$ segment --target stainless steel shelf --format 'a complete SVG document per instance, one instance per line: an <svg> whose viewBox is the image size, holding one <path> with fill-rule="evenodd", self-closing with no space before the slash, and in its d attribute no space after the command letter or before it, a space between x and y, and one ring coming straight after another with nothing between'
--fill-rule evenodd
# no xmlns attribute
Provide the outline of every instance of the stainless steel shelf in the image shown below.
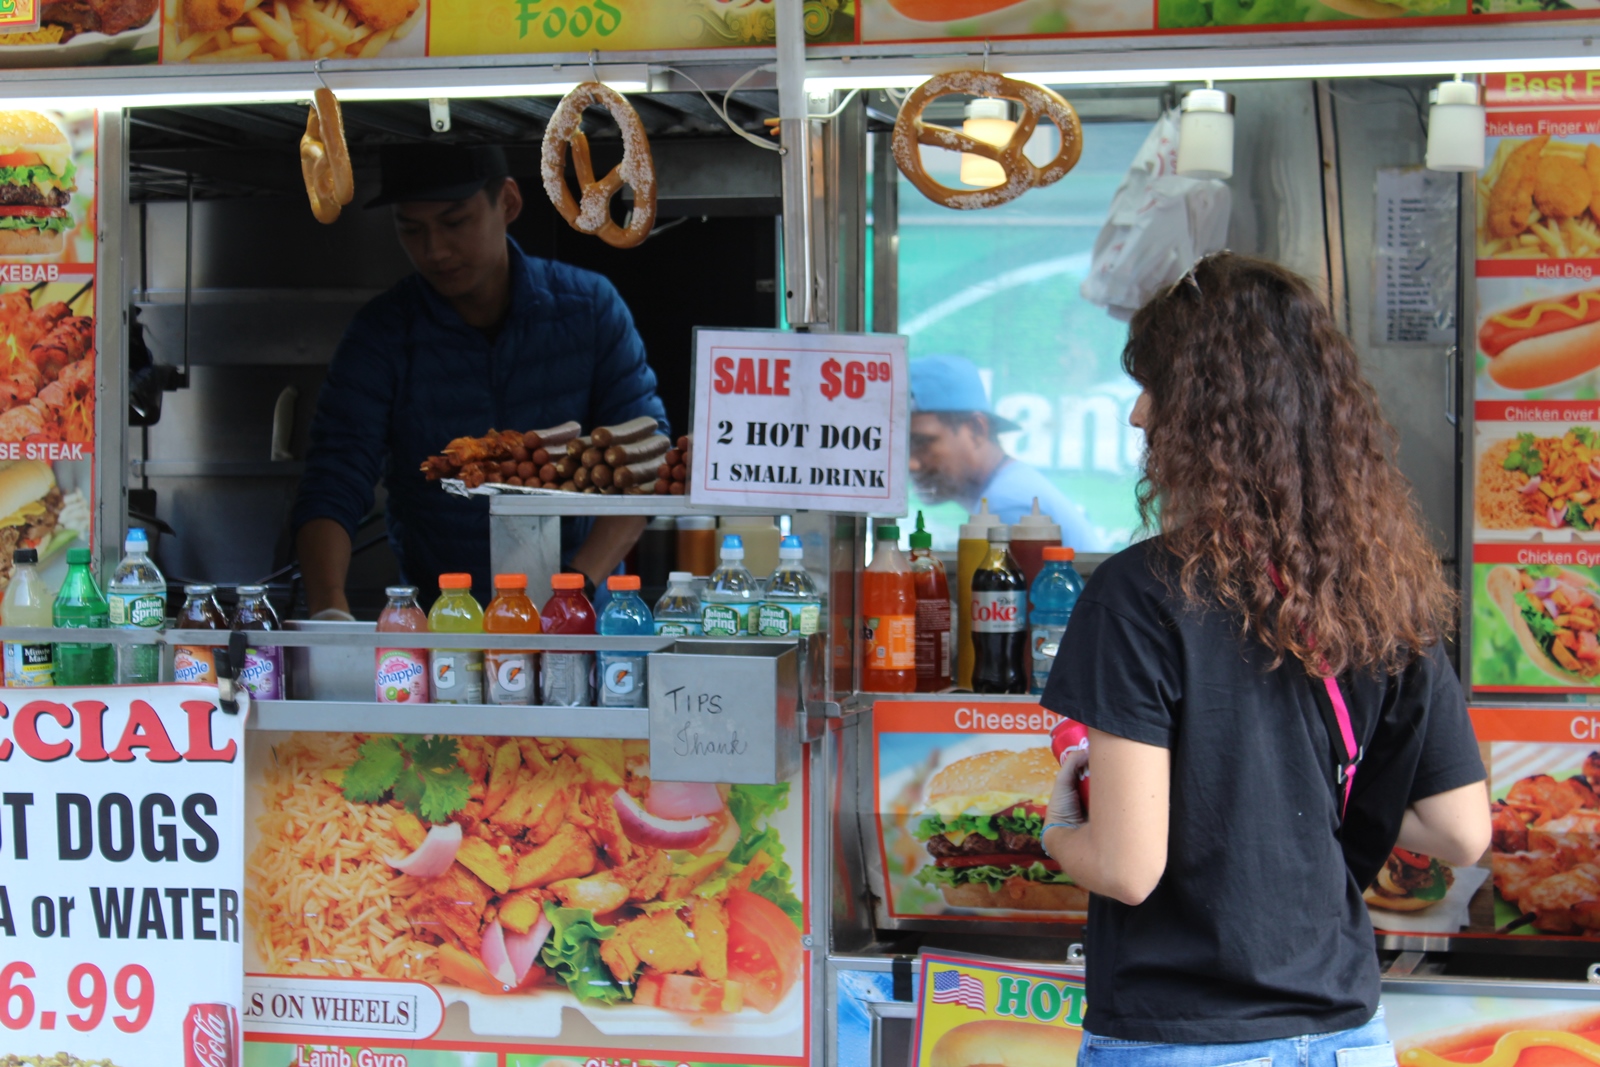
<svg viewBox="0 0 1600 1067"><path fill-rule="evenodd" d="M684 496L636 495L610 495L547 492L538 494L508 492L489 496L491 516L523 517L572 516L601 516L608 515L662 517L727 515L772 515L776 513L790 513L793 509L707 507L690 505Z"/></svg>
<svg viewBox="0 0 1600 1067"><path fill-rule="evenodd" d="M374 630L362 631L250 631L248 641L253 647L366 648L457 648L550 651L666 651L683 638L646 636L628 637L504 634L378 633ZM222 647L227 645L232 631L188 630L75 629L14 627L0 626L0 641L11 641L101 644L150 644Z"/></svg>
<svg viewBox="0 0 1600 1067"><path fill-rule="evenodd" d="M524 736L646 740L649 735L647 708L451 705L429 704L405 705L365 702L289 701L255 701L250 710L248 730L350 733L375 732L475 736Z"/></svg>

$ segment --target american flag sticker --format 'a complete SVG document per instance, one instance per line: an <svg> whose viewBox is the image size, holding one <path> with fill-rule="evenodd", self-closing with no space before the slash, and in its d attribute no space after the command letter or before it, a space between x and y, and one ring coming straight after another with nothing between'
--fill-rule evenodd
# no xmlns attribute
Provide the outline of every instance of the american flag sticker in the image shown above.
<svg viewBox="0 0 1600 1067"><path fill-rule="evenodd" d="M984 985L979 979L964 972L953 970L942 970L935 973L933 983L932 1002L936 1004L947 1004L954 1003L981 1013L988 1012Z"/></svg>

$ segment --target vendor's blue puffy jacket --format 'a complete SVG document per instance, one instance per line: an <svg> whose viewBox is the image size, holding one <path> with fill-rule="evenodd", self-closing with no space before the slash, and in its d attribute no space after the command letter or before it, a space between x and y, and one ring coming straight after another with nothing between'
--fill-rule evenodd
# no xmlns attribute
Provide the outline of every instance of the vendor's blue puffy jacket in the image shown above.
<svg viewBox="0 0 1600 1067"><path fill-rule="evenodd" d="M512 303L508 318L493 341L469 325L416 274L365 305L350 325L335 354L317 402L307 466L293 514L294 529L315 518L331 518L352 532L371 507L379 477L387 484L389 537L407 579L426 591L434 589L440 572L470 571L480 600L490 591L488 502L485 498L459 499L423 478L418 465L455 437L480 435L492 428L527 430L577 420L587 429L650 414L666 425L664 407L655 393L656 379L626 306L610 282L595 273L526 255L511 242ZM563 549L568 556L588 534L592 519L563 521Z"/></svg>

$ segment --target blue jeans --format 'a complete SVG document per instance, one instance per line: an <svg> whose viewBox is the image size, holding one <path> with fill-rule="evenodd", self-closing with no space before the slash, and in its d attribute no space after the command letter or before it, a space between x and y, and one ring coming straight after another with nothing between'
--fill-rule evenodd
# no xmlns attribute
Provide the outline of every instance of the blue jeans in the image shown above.
<svg viewBox="0 0 1600 1067"><path fill-rule="evenodd" d="M1239 1044L1174 1044L1121 1040L1084 1032L1077 1062L1078 1067L1394 1067L1395 1057L1381 1005L1371 1020L1359 1027L1342 1031Z"/></svg>

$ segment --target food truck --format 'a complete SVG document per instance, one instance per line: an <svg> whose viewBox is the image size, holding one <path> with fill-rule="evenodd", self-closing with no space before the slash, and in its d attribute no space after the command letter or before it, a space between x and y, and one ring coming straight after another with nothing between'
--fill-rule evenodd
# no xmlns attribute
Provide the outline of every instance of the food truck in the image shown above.
<svg viewBox="0 0 1600 1067"><path fill-rule="evenodd" d="M864 692L861 588L875 521L923 510L937 551L954 566L964 493L910 467L907 380L922 357L954 355L974 368L1008 462L1029 464L1081 513L1083 569L1137 537L1134 491L1142 443L1125 418L1137 391L1117 363L1129 310L1200 255L1223 247L1280 261L1319 283L1361 353L1462 603L1456 663L1469 687L1495 805L1495 847L1473 868L1397 855L1372 902L1389 1024L1403 1063L1477 1062L1506 1034L1593 1052L1600 1021L1591 932L1600 928L1600 615L1600 448L1593 273L1600 260L1600 70L1588 7L1576 0L1156 0L1148 5L1091 0L516 0L169 0L149 5L19 1L0 48L0 315L11 343L0 414L0 548L35 548L53 585L77 546L109 577L130 527L147 529L176 614L183 584L263 585L288 624L249 641L286 652L283 700L169 685L3 694L4 761L35 784L10 789L0 1013L11 1063L61 1066L190 1062L271 1067L712 1064L867 1066L930 1056L942 1016L918 1009L926 968L978 982L986 1016L1026 985L1034 1018L1069 1033L1081 1017L1083 893L1054 877L996 869L982 893L951 892L927 846L926 817L978 803L932 787L961 760L1047 748L1054 717L1026 697ZM821 631L798 638L474 636L481 648L647 654L649 702L627 708L377 703L373 619L399 572L378 511L357 527L347 593L357 623L309 620L289 522L317 395L349 319L409 271L386 211L366 212L381 148L430 142L501 147L527 203L510 234L524 250L603 274L632 311L686 472L649 493L562 492L562 480L448 466L430 491L466 494L488 517L493 570L525 574L539 604L558 568L562 516L648 517L636 564L654 601L647 554L707 517L797 535L824 596ZM755 437L753 426L849 426L881 448L834 447ZM224 642L177 626L101 632L96 640L173 649ZM95 765L81 793L57 792L62 746ZM4 627L4 640L74 640L73 632ZM407 634L409 648L449 649L460 635ZM342 190L327 171L342 143L352 165ZM586 166L565 167L581 132Z"/></svg>

